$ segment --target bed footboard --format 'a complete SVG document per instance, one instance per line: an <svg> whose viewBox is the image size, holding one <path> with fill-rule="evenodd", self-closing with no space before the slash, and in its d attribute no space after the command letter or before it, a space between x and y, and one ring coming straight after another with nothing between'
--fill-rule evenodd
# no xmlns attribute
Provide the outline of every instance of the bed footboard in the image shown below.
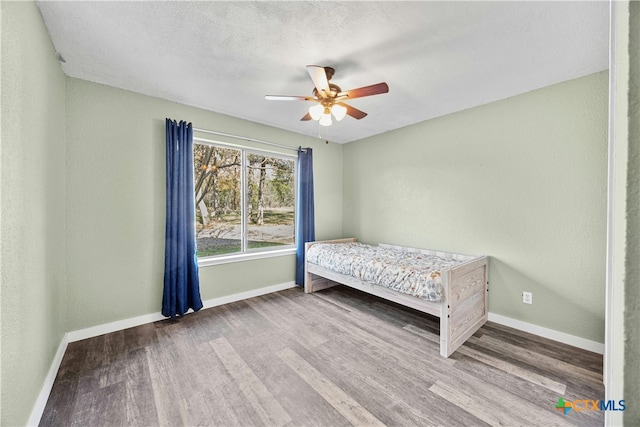
<svg viewBox="0 0 640 427"><path fill-rule="evenodd" d="M486 322L488 318L488 258L484 256L465 263L447 271L443 278L443 284L445 288L447 297L442 309L440 324L440 352L443 357L448 357Z"/></svg>
<svg viewBox="0 0 640 427"><path fill-rule="evenodd" d="M403 250L416 251L457 259L464 262L442 272L442 288L444 298L442 302L432 302L409 296L344 275L305 262L305 278L304 289L306 293L311 293L340 284L346 285L351 287L426 313L440 317L440 355L447 358L484 324L488 318L488 256L479 257L386 245L383 245ZM311 246L317 243L333 243L356 242L354 238L312 242L305 243L305 255Z"/></svg>

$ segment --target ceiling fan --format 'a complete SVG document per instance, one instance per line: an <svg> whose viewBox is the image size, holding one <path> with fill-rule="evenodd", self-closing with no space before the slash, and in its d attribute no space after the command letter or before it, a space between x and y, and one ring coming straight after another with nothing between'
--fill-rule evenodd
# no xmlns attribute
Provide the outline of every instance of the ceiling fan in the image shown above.
<svg viewBox="0 0 640 427"><path fill-rule="evenodd" d="M387 83L380 83L355 89L344 91L338 86L332 83L329 83L335 72L334 68L311 65L306 66L306 67L314 83L313 96L291 96L269 95L264 96L268 100L281 100L290 101L295 100L312 101L316 103L310 107L308 113L300 119L302 121L315 120L319 121L319 125L328 126L332 124L332 114L336 120L340 121L347 115L359 120L365 117L368 114L343 102L342 101L385 93L389 91Z"/></svg>

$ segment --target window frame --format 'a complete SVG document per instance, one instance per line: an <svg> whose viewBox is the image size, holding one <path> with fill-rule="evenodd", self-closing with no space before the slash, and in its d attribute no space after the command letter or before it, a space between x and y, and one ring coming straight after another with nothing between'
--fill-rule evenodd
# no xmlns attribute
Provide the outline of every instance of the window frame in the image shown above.
<svg viewBox="0 0 640 427"><path fill-rule="evenodd" d="M296 238L295 233L297 216L295 210L297 206L297 191L298 185L297 178L297 156L272 150L268 150L220 141L197 137L193 137L193 144L207 145L222 148L231 148L241 151L240 192L242 212L241 217L241 251L227 254L213 255L202 257L198 257L198 265L199 267L251 260L291 255L296 254ZM247 216L249 199L248 199L247 158L249 154L278 157L293 161L294 195L293 201L294 211L294 244L284 246L276 246L264 248L248 249L248 220Z"/></svg>

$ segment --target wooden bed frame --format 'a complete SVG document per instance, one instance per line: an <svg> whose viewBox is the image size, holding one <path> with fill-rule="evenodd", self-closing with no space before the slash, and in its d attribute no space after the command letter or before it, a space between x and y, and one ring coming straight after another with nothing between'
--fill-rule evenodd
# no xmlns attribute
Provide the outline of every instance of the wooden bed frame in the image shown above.
<svg viewBox="0 0 640 427"><path fill-rule="evenodd" d="M442 270L442 302L432 302L376 285L305 262L305 281L304 288L306 293L311 293L340 284L354 288L440 318L440 355L447 358L486 322L488 317L488 256L477 257L436 251L381 244L383 246L444 257L458 259L464 262L450 269ZM305 256L310 247L317 243L333 243L356 242L353 238L305 243Z"/></svg>

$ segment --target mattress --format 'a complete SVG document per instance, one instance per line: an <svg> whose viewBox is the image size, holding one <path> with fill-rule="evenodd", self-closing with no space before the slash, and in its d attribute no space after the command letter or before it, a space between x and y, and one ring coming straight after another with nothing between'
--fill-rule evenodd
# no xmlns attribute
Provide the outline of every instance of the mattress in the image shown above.
<svg viewBox="0 0 640 427"><path fill-rule="evenodd" d="M439 302L443 301L442 288L442 271L451 268L465 261L416 252L409 252L387 247L369 245L358 242L348 242L346 243L320 243L312 245L307 252L306 258L308 262L338 273L351 276L366 282L388 288L401 293L434 302Z"/></svg>

